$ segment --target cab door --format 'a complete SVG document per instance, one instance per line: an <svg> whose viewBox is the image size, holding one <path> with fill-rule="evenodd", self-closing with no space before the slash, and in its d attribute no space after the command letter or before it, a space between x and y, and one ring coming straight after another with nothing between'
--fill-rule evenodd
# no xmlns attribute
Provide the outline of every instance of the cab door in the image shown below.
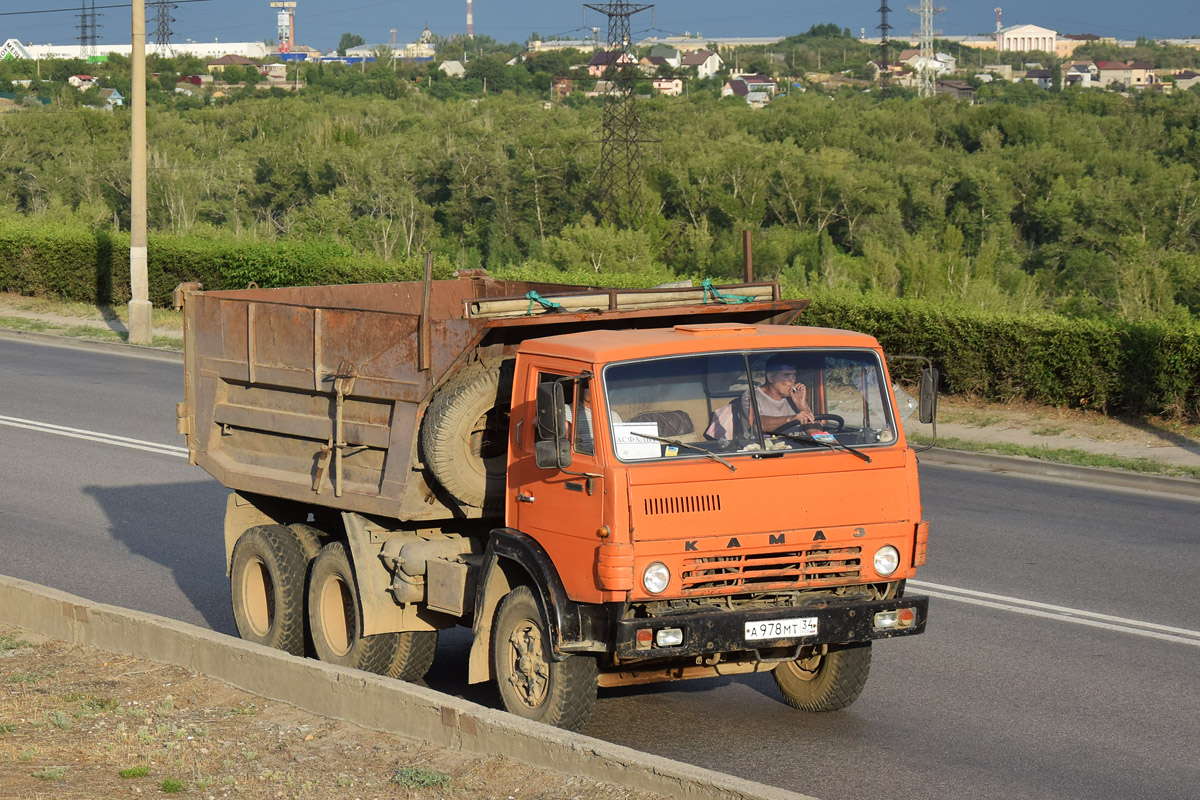
<svg viewBox="0 0 1200 800"><path fill-rule="evenodd" d="M508 481L511 502L509 524L538 541L551 557L570 597L576 600L593 600L598 589L595 572L596 549L600 543L598 532L603 523L603 502L605 486L596 452L595 426L603 423L593 414L590 384L597 379L588 376L578 363L546 360L525 366L524 397L520 414L510 421L513 458L510 462ZM537 414L537 386L555 383L562 385L566 411L566 437L569 442L570 464L561 469L545 457L553 432L539 429ZM542 464L538 463L537 444L544 441Z"/></svg>

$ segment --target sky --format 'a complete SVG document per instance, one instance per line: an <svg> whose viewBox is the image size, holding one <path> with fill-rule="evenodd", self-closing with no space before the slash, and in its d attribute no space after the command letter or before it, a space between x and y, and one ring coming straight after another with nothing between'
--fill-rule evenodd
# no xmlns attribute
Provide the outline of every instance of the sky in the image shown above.
<svg viewBox="0 0 1200 800"><path fill-rule="evenodd" d="M996 5L1002 6L1004 25L1030 23L1067 33L1090 33L1122 39L1200 36L1200 5L1193 0L1147 0L1138 4L1122 0L934 0L947 9L935 18L935 26L948 36L994 32ZM635 41L648 37L702 33L705 37L786 36L807 31L812 25L832 22L851 29L853 35L877 36L879 0L758 0L749 7L733 0L661 0L630 19ZM358 34L371 44L389 41L393 27L398 42L415 41L426 23L435 34L447 36L465 32L466 0L296 0L296 42L325 50L334 48L343 32ZM560 0L473 0L475 32L505 42L523 42L535 31L544 38L560 36L584 38L594 25L606 33L608 18L577 3ZM266 0L175 0L173 41L261 41L276 38L275 12ZM14 37L26 43L71 44L78 42L78 9L82 0L0 0L0 42ZM99 8L129 0L96 0L99 45L130 42L130 11L127 7ZM889 0L894 37L909 35L918 28L918 17L906 10L920 0ZM14 14L10 12L71 9L60 13Z"/></svg>

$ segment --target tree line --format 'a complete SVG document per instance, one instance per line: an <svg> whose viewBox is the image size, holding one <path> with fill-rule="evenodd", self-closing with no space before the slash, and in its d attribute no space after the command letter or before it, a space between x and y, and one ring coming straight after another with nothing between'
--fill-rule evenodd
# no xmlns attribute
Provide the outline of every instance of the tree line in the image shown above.
<svg viewBox="0 0 1200 800"><path fill-rule="evenodd" d="M857 91L793 93L757 110L715 92L642 100L644 188L638 224L619 230L600 220L596 195L602 98L550 105L537 93L506 92L462 98L449 79L416 81L382 63L366 69L308 66L323 73L298 95L250 89L220 101L152 104L149 120L149 224L159 232L211 238L330 241L384 261L410 259L427 250L458 267L520 268L544 274L643 272L724 278L740 275L742 231L753 231L757 272L801 292L850 291L935 301L997 311L1049 310L1077 316L1182 321L1200 315L1200 96L1073 91L1032 95L1026 86L989 87L989 105L972 106L942 97L925 100ZM0 115L0 212L102 229L127 229L129 169L127 112L104 113L57 100L49 106ZM337 82L373 81L372 93L344 90Z"/></svg>

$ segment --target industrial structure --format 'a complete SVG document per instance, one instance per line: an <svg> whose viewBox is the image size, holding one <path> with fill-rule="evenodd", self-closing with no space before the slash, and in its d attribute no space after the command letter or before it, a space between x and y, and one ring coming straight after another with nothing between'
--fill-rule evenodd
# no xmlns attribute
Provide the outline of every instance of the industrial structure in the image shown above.
<svg viewBox="0 0 1200 800"><path fill-rule="evenodd" d="M175 20L170 13L179 6L169 0L152 0L151 4L154 10L155 18L155 34L154 43L162 50L171 51L171 45L170 41L173 33L171 25Z"/></svg>
<svg viewBox="0 0 1200 800"><path fill-rule="evenodd" d="M295 11L297 4L294 0L275 0L270 3L270 7L279 10L276 16L278 49L278 53L290 53L295 45Z"/></svg>
<svg viewBox="0 0 1200 800"><path fill-rule="evenodd" d="M635 79L641 74L630 66L638 61L632 51L630 16L653 7L649 5L636 6L623 0L601 4L585 4L586 8L608 15L608 53L607 66L602 76L606 85L601 134L601 155L598 173L599 190L597 205L602 218L616 225L627 226L634 224L639 213L642 182L640 150L640 121L636 112L633 91Z"/></svg>
<svg viewBox="0 0 1200 800"><path fill-rule="evenodd" d="M918 96L923 97L933 97L936 92L936 77L939 71L935 62L934 38L942 32L933 28L933 17L946 10L944 6L933 6L933 0L921 0L920 7L910 7L909 11L919 15L920 27L916 34L919 40L920 54L918 73Z"/></svg>
<svg viewBox="0 0 1200 800"><path fill-rule="evenodd" d="M882 0L879 10L881 22L877 27L880 32L880 64L881 68L880 75L881 84L886 84L890 73L890 31L892 27L889 23L890 8L886 0Z"/></svg>
<svg viewBox="0 0 1200 800"><path fill-rule="evenodd" d="M78 40L81 54L84 59L89 59L97 55L96 49L97 43L97 30L99 26L96 21L97 15L95 5L95 0L81 0L81 11L77 16L79 20L78 30L79 34Z"/></svg>

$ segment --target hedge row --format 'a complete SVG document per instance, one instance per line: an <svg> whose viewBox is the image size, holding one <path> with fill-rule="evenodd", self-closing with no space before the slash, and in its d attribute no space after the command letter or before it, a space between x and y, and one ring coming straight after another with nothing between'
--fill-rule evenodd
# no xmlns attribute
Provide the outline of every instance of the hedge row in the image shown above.
<svg viewBox="0 0 1200 800"><path fill-rule="evenodd" d="M150 234L148 241L149 300L157 307L169 306L175 286L184 281L199 281L207 290L244 288L252 282L262 287L413 280L422 274L420 259L395 264L364 258L339 245L313 241L256 242L222 238L184 237ZM128 233L96 232L76 227L0 220L0 290L26 295L56 297L99 305L123 304L129 301L129 237ZM441 260L435 261L435 273L440 277L448 276L453 267Z"/></svg>
<svg viewBox="0 0 1200 800"><path fill-rule="evenodd" d="M1108 322L1068 318L1045 314L1020 316L943 308L926 302L820 294L800 319L803 324L859 330L877 336L889 354L927 355L941 369L944 391L998 401L1018 399L1056 406L1086 407L1108 412L1200 419L1200 325L1175 326L1158 323ZM148 242L150 301L159 308L170 304L173 288L182 281L199 281L208 289L242 288L251 282L266 286L377 282L417 279L421 272L419 259L393 265L362 258L337 245L318 242L249 242L230 239L153 235ZM53 296L100 305L128 302L128 235L0 218L0 290L35 296ZM555 277L517 268L504 277L547 280ZM634 285L650 285L663 277L648 273L625 277ZM440 258L434 268L438 277L447 277L453 267ZM558 276L562 282L591 283L589 275Z"/></svg>
<svg viewBox="0 0 1200 800"><path fill-rule="evenodd" d="M876 336L889 354L926 355L940 368L943 391L997 401L1019 399L1047 405L1093 408L1104 412L1200 419L1200 325L1175 326L1152 322L1110 322L1068 318L1046 314L1020 315L989 313L943 308L926 302L830 296L817 298L801 317L802 324L859 330Z"/></svg>

